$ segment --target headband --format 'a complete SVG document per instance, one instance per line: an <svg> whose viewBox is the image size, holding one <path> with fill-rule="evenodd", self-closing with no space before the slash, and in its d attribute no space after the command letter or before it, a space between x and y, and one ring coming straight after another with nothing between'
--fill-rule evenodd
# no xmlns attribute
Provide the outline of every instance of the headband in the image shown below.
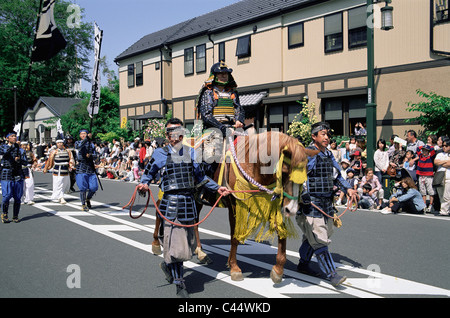
<svg viewBox="0 0 450 318"><path fill-rule="evenodd" d="M172 127L166 127L166 133L179 132L180 135L184 135L184 127L182 126L176 126Z"/></svg>
<svg viewBox="0 0 450 318"><path fill-rule="evenodd" d="M324 124L320 124L322 125L319 125L313 128L312 129L311 133L314 134L318 133L318 132L323 130L327 130L327 133L330 133L330 129L329 125Z"/></svg>

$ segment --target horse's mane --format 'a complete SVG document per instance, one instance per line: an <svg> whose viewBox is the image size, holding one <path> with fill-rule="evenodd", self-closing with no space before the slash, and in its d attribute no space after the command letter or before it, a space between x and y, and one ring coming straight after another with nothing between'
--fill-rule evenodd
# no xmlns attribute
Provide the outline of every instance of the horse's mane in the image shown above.
<svg viewBox="0 0 450 318"><path fill-rule="evenodd" d="M257 134L252 134L247 137L240 137L236 145L237 157L242 166L246 166L250 170L263 166L272 166L277 164L283 150L287 145L287 149L284 151L285 155L291 158L291 166L297 166L308 158L307 157L304 146L299 143L297 139L283 133L275 131L270 131Z"/></svg>

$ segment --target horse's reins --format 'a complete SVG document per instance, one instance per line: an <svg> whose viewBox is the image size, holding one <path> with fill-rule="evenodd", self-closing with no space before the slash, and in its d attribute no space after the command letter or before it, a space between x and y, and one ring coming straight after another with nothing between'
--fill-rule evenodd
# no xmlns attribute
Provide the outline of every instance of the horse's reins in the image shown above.
<svg viewBox="0 0 450 318"><path fill-rule="evenodd" d="M145 213L149 203L151 197L155 206L157 212L164 220L173 225L183 227L193 227L198 225L204 222L209 216L220 201L224 195L219 196L215 203L205 217L200 221L193 224L184 224L176 223L168 219L161 213L151 190L149 189L146 191L150 193L144 209L138 216L132 216L132 208L134 204L139 185L135 189L133 194L130 200L122 209L130 207L129 214L132 219L138 219ZM265 192L272 195L274 191L267 188L260 184L248 175L240 165L238 161L232 137L232 135L229 136L230 149L234 160L236 164L240 171L247 180L254 185L258 187L258 190L228 190L232 193L242 193L261 192ZM324 215L334 220L337 220L347 212L352 204L354 199L352 195L350 202L348 204L346 209L340 215L336 216L331 216L326 213L320 208L318 206L311 202L311 205ZM234 134L237 135L247 135L244 133L240 133L235 131ZM356 211L357 207L353 209L352 208L352 212ZM291 197L291 199L299 199L298 198Z"/></svg>
<svg viewBox="0 0 450 318"><path fill-rule="evenodd" d="M159 208L151 190L150 189L146 190L149 194L144 210L137 216L132 216L132 208L134 204L138 190L139 185L137 185L132 196L130 200L122 209L129 207L129 214L132 219L137 219L141 217L146 211L149 204L150 198L152 199L157 212L159 216L169 223L176 226L185 227L194 227L204 222L209 216L223 197L223 195L219 196L215 203L205 217L200 221L193 224L184 224L176 223L170 220L163 215ZM260 192L260 190L228 190L233 193L256 192Z"/></svg>

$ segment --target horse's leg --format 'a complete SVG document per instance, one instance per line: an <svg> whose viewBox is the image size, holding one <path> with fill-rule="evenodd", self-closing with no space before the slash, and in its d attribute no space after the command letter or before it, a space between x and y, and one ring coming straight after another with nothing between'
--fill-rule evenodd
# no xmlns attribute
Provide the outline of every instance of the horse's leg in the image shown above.
<svg viewBox="0 0 450 318"><path fill-rule="evenodd" d="M286 239L280 239L278 236L278 250L276 258L276 265L273 266L271 271L270 276L272 280L275 284L280 283L282 280L283 275L284 271L284 266L286 262Z"/></svg>
<svg viewBox="0 0 450 318"><path fill-rule="evenodd" d="M162 253L160 241L159 243L159 231L161 223L161 219L158 215L158 212L156 212L156 216L155 229L153 235L152 249L152 253L156 255L160 255ZM159 206L160 200L158 200L156 204L156 206L160 207Z"/></svg>
<svg viewBox="0 0 450 318"><path fill-rule="evenodd" d="M227 264L230 269L230 273L231 279L235 281L239 281L243 280L242 272L238 265L236 256L237 252L237 249L239 242L234 236L235 226L236 223L235 214L232 206L230 200L228 200L229 220L230 228L231 242L230 251Z"/></svg>
<svg viewBox="0 0 450 318"><path fill-rule="evenodd" d="M197 244L197 246L194 252L197 256L198 260L203 264L210 264L213 262L211 258L202 250L202 246L201 243L198 229L198 225L194 227L194 233L196 238Z"/></svg>

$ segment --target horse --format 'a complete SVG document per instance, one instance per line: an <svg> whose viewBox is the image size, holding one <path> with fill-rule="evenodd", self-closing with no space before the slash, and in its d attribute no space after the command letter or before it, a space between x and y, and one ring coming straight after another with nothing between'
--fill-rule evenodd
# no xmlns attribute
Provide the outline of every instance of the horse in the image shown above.
<svg viewBox="0 0 450 318"><path fill-rule="evenodd" d="M220 179L223 178L222 185L226 185L232 190L238 191L257 188L261 191L257 194L251 193L236 193L222 199L229 212L229 217L231 244L227 265L230 269L231 279L236 281L243 280L242 271L238 265L236 255L239 243L244 243L249 236L256 235L256 240L262 240L276 235L278 239L278 249L276 259L276 263L272 268L270 276L274 283L281 283L286 261L286 241L289 236L296 237L297 232L290 219L298 210L299 193L307 176L307 158L316 155L319 151L307 149L295 138L280 132L270 131L262 133L239 137L234 148L238 150L233 158L227 157L229 162L223 161L216 171L214 179L220 184ZM240 165L240 170L236 169L236 165Z"/></svg>

